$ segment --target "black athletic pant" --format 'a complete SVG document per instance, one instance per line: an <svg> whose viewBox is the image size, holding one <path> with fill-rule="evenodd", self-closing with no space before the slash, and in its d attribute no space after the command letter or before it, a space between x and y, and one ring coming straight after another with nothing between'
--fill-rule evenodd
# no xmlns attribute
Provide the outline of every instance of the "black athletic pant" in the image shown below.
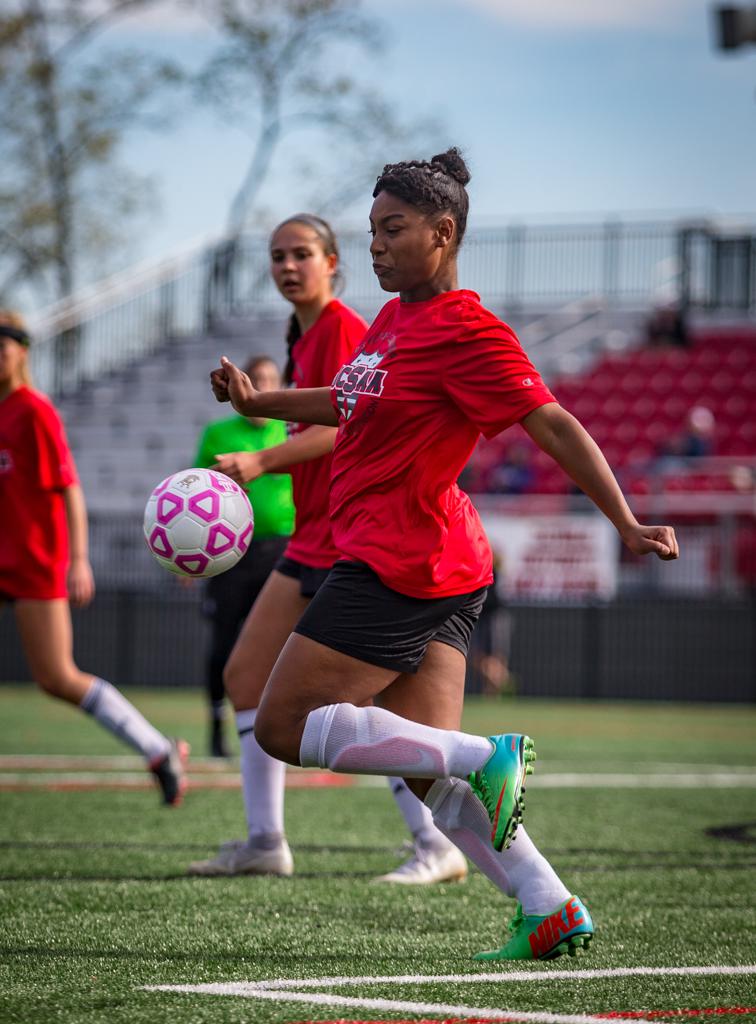
<svg viewBox="0 0 756 1024"><path fill-rule="evenodd" d="M208 580L203 610L212 621L212 636L207 668L207 690L211 705L220 704L224 699L223 670L242 626L253 604L288 543L289 537L281 536L252 541L248 550L236 566L226 572Z"/></svg>

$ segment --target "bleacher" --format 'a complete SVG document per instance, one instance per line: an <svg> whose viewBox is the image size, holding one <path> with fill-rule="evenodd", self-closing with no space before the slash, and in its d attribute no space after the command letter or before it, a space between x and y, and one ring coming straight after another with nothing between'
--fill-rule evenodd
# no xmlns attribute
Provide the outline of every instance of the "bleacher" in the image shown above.
<svg viewBox="0 0 756 1024"><path fill-rule="evenodd" d="M216 403L209 388L208 375L223 353L242 366L254 353L269 353L282 367L285 361L285 321L259 318L254 321L231 321L215 334L198 336L177 341L113 374L94 381L58 403L63 415L90 512L140 512L153 486L167 475L192 465L200 431L210 420L233 414L229 406Z"/></svg>
<svg viewBox="0 0 756 1024"><path fill-rule="evenodd" d="M690 348L638 347L619 354L605 354L585 373L559 376L549 383L558 400L582 422L600 446L628 492L644 495L660 485L664 489L724 492L738 490L744 483L734 471L738 458L756 458L756 328L752 327L699 328L692 335ZM506 492L507 474L501 472L502 465L527 463L530 473L516 475L519 493L567 494L575 487L559 467L518 427L491 442L481 442L470 469L468 485L474 490ZM674 440L684 434L689 413L696 407L703 407L713 414L714 428L710 454L720 458L702 463L698 473L674 458Z"/></svg>

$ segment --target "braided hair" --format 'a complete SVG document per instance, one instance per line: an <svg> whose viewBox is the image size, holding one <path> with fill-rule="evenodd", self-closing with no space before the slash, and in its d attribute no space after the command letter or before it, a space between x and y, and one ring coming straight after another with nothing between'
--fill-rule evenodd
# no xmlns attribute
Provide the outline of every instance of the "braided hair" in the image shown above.
<svg viewBox="0 0 756 1024"><path fill-rule="evenodd" d="M339 258L338 244L334 232L326 220L315 215L307 213L298 213L281 222L272 233L271 240L284 225L293 223L302 224L313 229L317 235L326 256L334 255ZM283 375L283 380L286 385L292 384L294 367L293 350L295 344L302 334L301 327L295 313L291 314L288 325L286 337L287 353L287 361ZM334 285L343 285L343 279L341 271L337 269L333 277Z"/></svg>
<svg viewBox="0 0 756 1024"><path fill-rule="evenodd" d="M465 232L469 207L469 198L465 187L472 177L458 148L452 147L445 152L432 157L430 161L414 160L385 165L377 180L373 193L374 198L384 190L426 214L448 213L454 217L457 231L456 248L461 244Z"/></svg>

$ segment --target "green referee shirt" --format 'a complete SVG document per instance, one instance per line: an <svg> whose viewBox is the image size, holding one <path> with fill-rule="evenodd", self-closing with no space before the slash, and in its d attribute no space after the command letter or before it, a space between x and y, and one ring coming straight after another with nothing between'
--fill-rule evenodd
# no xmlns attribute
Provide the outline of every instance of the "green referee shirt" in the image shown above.
<svg viewBox="0 0 756 1024"><path fill-rule="evenodd" d="M287 440L286 425L281 421L267 420L262 427L255 425L241 415L231 417L208 424L201 435L196 461L197 467L208 468L214 463L216 455L241 451L259 451L282 443ZM258 540L273 536L290 536L294 527L294 508L290 474L264 474L244 486L253 508L255 521L254 536Z"/></svg>

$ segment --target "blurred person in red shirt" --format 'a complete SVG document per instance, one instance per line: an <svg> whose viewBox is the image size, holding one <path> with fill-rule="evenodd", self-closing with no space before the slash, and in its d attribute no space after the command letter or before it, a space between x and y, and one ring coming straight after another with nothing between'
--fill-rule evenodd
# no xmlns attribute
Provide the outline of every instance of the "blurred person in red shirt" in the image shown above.
<svg viewBox="0 0 756 1024"><path fill-rule="evenodd" d="M27 356L31 338L19 313L0 309L0 557L0 604L12 602L24 652L35 682L44 692L81 708L122 741L128 743L144 757L159 786L165 804L178 805L185 789L184 764L189 751L186 742L166 739L112 684L78 668L73 659L72 627L69 603L82 608L91 602L96 587L88 557L87 508L60 417L49 399L32 388Z"/></svg>

